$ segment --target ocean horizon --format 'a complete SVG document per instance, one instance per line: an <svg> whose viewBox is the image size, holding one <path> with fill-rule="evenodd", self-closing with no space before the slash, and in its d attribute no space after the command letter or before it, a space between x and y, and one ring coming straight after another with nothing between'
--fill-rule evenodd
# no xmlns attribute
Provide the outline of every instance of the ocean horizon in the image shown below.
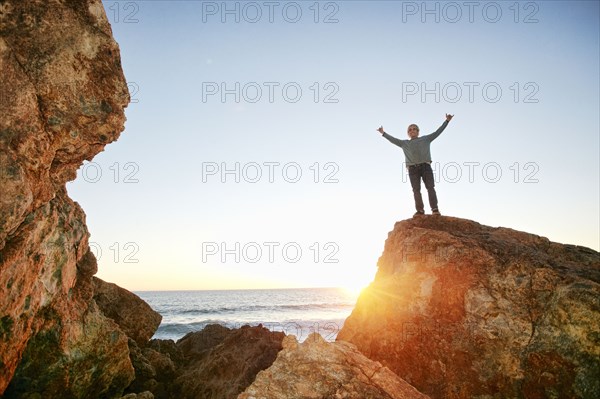
<svg viewBox="0 0 600 399"><path fill-rule="evenodd" d="M328 341L334 341L355 305L359 294L343 288L329 287L331 288L283 288L261 289L199 290L150 291L133 291L163 317L160 325L152 338L179 340L188 333L202 330L208 324L219 324L229 328L237 328L247 325L253 326L262 325L272 331L279 331L294 335L302 342L313 332L318 332Z"/></svg>

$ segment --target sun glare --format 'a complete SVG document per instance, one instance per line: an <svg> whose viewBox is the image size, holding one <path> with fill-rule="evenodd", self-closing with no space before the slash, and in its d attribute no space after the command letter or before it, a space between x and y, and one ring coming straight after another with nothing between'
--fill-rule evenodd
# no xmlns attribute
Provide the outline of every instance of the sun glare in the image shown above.
<svg viewBox="0 0 600 399"><path fill-rule="evenodd" d="M351 267L346 269L346 273L342 275L337 276L338 286L343 289L349 294L358 297L364 288L365 288L373 281L376 270L375 268L355 268Z"/></svg>
<svg viewBox="0 0 600 399"><path fill-rule="evenodd" d="M358 297L363 290L369 285L369 282L359 281L347 281L346 283L339 288L341 288L346 291L350 295Z"/></svg>

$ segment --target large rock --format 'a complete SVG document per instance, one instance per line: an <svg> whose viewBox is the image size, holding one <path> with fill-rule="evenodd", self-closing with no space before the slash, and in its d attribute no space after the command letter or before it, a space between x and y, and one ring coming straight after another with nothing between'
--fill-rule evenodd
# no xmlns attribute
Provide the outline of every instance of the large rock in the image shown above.
<svg viewBox="0 0 600 399"><path fill-rule="evenodd" d="M509 229L484 226L472 221L456 218L427 216L398 222L388 236L375 280L361 295L355 308L336 339L354 343L365 355L384 364L421 391L435 398L600 398L600 253L587 248L550 242L546 238Z"/></svg>
<svg viewBox="0 0 600 399"><path fill-rule="evenodd" d="M130 341L131 354L137 377L127 390L132 392L151 391L156 399L227 399L234 398L253 382L258 372L267 368L272 364L282 347L283 333L270 331L262 326L244 326L238 329L231 329L218 325L208 325L201 331L190 333L175 343L171 340L153 340L144 348L138 347L135 341Z"/></svg>
<svg viewBox="0 0 600 399"><path fill-rule="evenodd" d="M318 333L313 333L300 345L294 336L286 336L283 342L283 349L271 367L259 373L254 382L240 395L238 399L358 399L425 399L429 397L422 394L387 368L377 362L370 360L358 351L355 346L346 342L327 343Z"/></svg>
<svg viewBox="0 0 600 399"><path fill-rule="evenodd" d="M133 377L126 336L113 321L103 315L94 302L91 277L96 271L96 263L88 244L89 235L82 209L68 197L64 183L75 178L77 169L85 159L90 160L109 143L117 139L123 128L125 118L123 110L130 100L121 66L119 51L100 0L63 1L59 0L31 1L3 0L0 5L0 152L0 395L6 397L107 397L118 395Z"/></svg>
<svg viewBox="0 0 600 399"><path fill-rule="evenodd" d="M94 299L98 305L103 314L115 321L126 335L136 341L138 345L143 346L147 343L159 326L162 319L161 315L152 309L149 305L136 295L120 287L115 284L106 282L96 277L93 277L94 289Z"/></svg>
<svg viewBox="0 0 600 399"><path fill-rule="evenodd" d="M254 381L257 374L271 365L282 348L284 333L270 331L261 325L252 327L246 325L238 329L230 329L219 326L209 326L202 331L188 334L177 342L177 346L181 349L185 358L185 365L180 372L175 382L179 390L178 398L194 399L199 398L223 399L234 398Z"/></svg>

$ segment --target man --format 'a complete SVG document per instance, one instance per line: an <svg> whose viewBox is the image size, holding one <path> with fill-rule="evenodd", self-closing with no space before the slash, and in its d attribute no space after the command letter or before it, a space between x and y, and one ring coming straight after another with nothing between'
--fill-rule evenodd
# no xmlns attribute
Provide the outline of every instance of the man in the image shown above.
<svg viewBox="0 0 600 399"><path fill-rule="evenodd" d="M430 144L435 139L443 132L454 115L446 114L446 119L442 125L434 132L426 136L419 137L419 127L415 124L409 125L407 132L410 140L401 140L391 136L384 131L383 126L381 126L376 130L392 143L402 148L404 153L415 202L416 212L413 216L424 215L424 206L420 190L422 179L428 192L429 202L433 215L440 215L437 197L434 185L434 179L431 164Z"/></svg>

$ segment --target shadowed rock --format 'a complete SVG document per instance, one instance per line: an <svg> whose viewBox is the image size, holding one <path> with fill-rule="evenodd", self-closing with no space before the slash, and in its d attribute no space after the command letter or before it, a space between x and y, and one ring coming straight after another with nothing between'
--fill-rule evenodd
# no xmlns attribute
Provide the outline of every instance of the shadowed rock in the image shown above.
<svg viewBox="0 0 600 399"><path fill-rule="evenodd" d="M179 398L202 399L225 399L234 398L252 383L257 373L271 365L282 347L281 343L284 337L283 332L272 332L260 325L255 327L245 326L238 329L231 329L218 325L208 325L203 330L187 334L175 344L172 340L152 340L146 348L140 349L134 341L130 341L132 359L136 372L134 383L127 389L133 392L151 391L157 399Z"/></svg>
<svg viewBox="0 0 600 399"><path fill-rule="evenodd" d="M176 384L180 387L180 398L233 398L251 384L258 372L268 367L272 364L282 347L281 343L285 335L281 332L272 332L260 325L255 327L245 326L238 329L228 330L224 335L222 329L209 329L203 332L191 333L182 338L177 344L181 348L185 358L186 364L176 380Z"/></svg>
<svg viewBox="0 0 600 399"><path fill-rule="evenodd" d="M398 222L388 236L375 280L361 295L354 310L336 339L353 343L369 358L380 361L418 389L434 398L488 398L493 397L540 398L560 397L579 398L600 397L600 254L587 248L550 242L546 238L506 228L493 228L464 219L428 216Z"/></svg>
<svg viewBox="0 0 600 399"><path fill-rule="evenodd" d="M138 345L144 346L152 336L160 324L162 316L153 310L149 305L136 295L112 283L108 283L96 277L93 277L94 291L94 299L98 305L103 314L115 321L126 335L136 341Z"/></svg>

